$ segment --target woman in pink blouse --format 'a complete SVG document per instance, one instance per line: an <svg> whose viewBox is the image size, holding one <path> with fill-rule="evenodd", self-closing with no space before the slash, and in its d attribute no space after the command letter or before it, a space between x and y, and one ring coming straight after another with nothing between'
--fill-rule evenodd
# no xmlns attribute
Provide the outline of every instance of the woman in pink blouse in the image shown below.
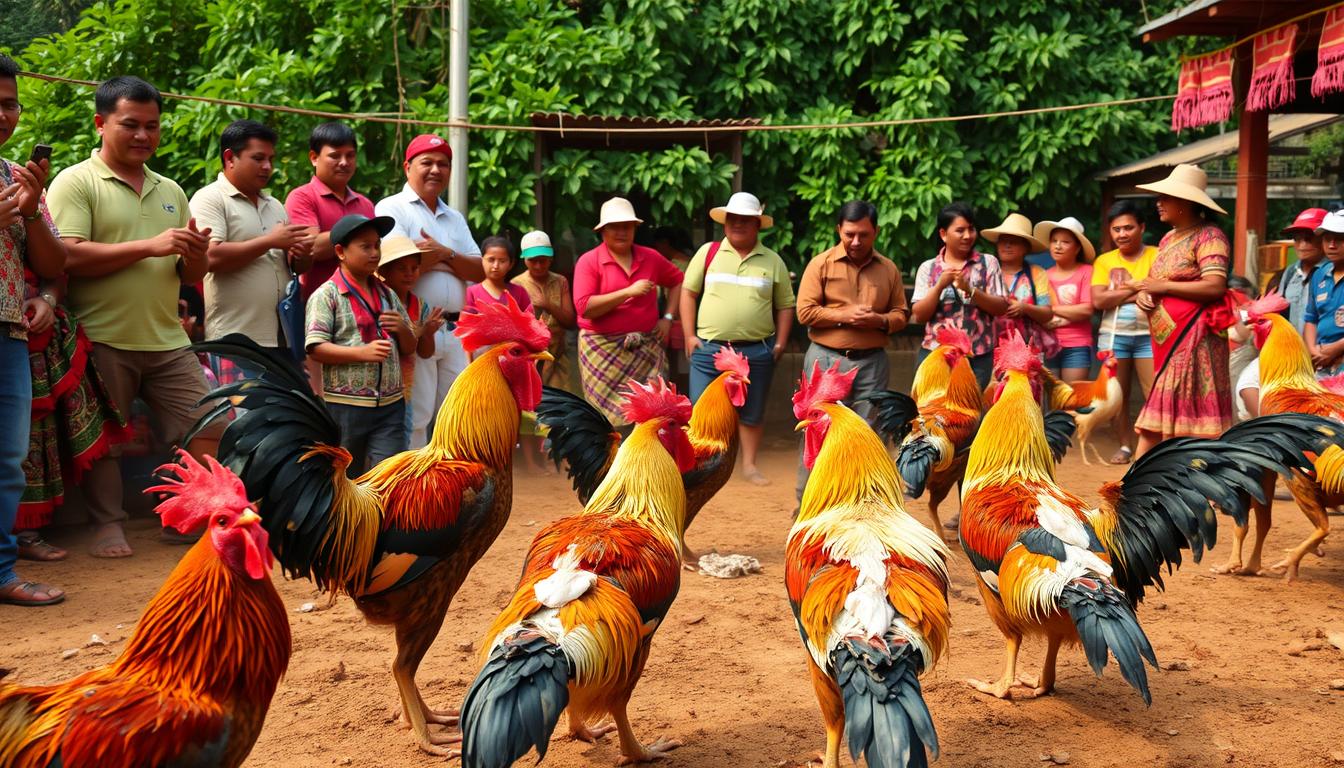
<svg viewBox="0 0 1344 768"><path fill-rule="evenodd" d="M1085 379L1090 372L1093 356L1091 285L1092 275L1091 261L1095 260L1095 249L1084 233L1083 225L1075 217L1066 217L1058 221L1042 221L1033 229L1036 239L1046 243L1055 266L1046 271L1051 293L1051 305L1055 316L1051 324L1061 349L1058 355L1046 361L1048 367L1067 383Z"/></svg>
<svg viewBox="0 0 1344 768"><path fill-rule="evenodd" d="M636 217L630 201L617 197L604 202L595 231L599 231L603 243L579 257L574 273L574 302L579 330L578 355L584 397L618 426L627 423L620 413L621 390L629 380L644 381L650 377L667 375L665 343L676 318L672 310L678 306L682 273L656 250L634 244L634 233L643 220ZM668 313L659 318L657 286L668 288Z"/></svg>

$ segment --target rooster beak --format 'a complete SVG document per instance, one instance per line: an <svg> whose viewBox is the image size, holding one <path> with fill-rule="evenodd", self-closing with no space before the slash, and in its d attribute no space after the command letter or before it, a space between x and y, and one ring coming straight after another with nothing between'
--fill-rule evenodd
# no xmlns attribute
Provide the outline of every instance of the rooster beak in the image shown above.
<svg viewBox="0 0 1344 768"><path fill-rule="evenodd" d="M554 357L547 351L543 351L532 355L533 360L550 362L554 361Z"/></svg>
<svg viewBox="0 0 1344 768"><path fill-rule="evenodd" d="M262 522L262 518L255 512L249 508L242 513L236 522L234 527L243 527L256 525Z"/></svg>
<svg viewBox="0 0 1344 768"><path fill-rule="evenodd" d="M809 426L811 422L805 419L796 424L794 431L797 432L803 431L805 429Z"/></svg>

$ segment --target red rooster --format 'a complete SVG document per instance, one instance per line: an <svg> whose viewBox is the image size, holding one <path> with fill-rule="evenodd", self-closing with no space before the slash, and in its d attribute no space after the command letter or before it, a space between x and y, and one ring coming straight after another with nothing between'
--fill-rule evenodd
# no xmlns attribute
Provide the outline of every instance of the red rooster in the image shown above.
<svg viewBox="0 0 1344 768"><path fill-rule="evenodd" d="M986 414L968 459L960 530L963 548L980 577L977 583L989 614L1006 639L1006 666L998 682L968 681L979 690L1001 698L1040 695L1053 691L1057 653L1062 644L1081 642L1092 669L1100 676L1110 653L1115 656L1122 675L1150 703L1144 659L1156 667L1155 655L1138 622L1134 609L1148 586L1162 586L1161 569L1181 564L1181 549L1190 548L1196 561L1215 540L1218 526L1210 503L1244 522L1249 499L1261 494L1261 473L1307 466L1303 450L1322 450L1342 438L1329 421L1302 415L1266 417L1241 424L1218 439L1178 438L1164 442L1135 462L1121 480L1101 486L1101 508L1093 508L1056 483L1039 403L1043 381L1039 356L1016 335L1000 342L995 365L1006 373L997 401ZM1023 635L1045 635L1048 647L1042 673L1034 680L1016 676L1017 654Z"/></svg>
<svg viewBox="0 0 1344 768"><path fill-rule="evenodd" d="M272 561L265 532L238 478L207 456L205 468L184 452L179 452L181 464L164 465L159 471L178 475L149 490L173 495L157 507L163 523L184 533L209 530L185 555L147 606L123 652L113 663L53 686L0 685L0 765L12 768L50 768L58 766L181 766L185 768L231 768L242 765L259 735L273 695L291 656L291 636L284 606L270 578Z"/></svg>
<svg viewBox="0 0 1344 768"><path fill-rule="evenodd" d="M694 405L687 433L695 451L696 465L682 477L687 498L685 529L689 527L700 511L731 478L739 449L738 408L744 403L749 382L749 364L745 357L726 345L714 355L714 365L720 373L706 388ZM580 500L586 502L607 474L621 443L620 435L601 412L576 395L548 387L544 391L537 413L538 421L548 428L548 451L558 466L563 460ZM693 569L700 558L686 545L684 529L679 537L682 558L687 567Z"/></svg>
<svg viewBox="0 0 1344 768"><path fill-rule="evenodd" d="M558 520L538 533L527 554L521 581L507 609L495 620L484 647L487 661L462 704L463 768L505 768L534 748L541 759L562 711L568 711L571 735L589 742L613 729L618 731L622 764L655 760L681 744L661 739L646 747L634 736L626 708L648 658L652 637L679 591L679 544L686 501L679 474L694 468L695 455L683 428L691 417L691 404L660 379L650 386L631 383L624 410L625 417L636 425L581 514ZM591 727L592 721L610 713L615 725Z"/></svg>
<svg viewBox="0 0 1344 768"><path fill-rule="evenodd" d="M438 413L429 445L388 458L354 481L345 474L352 458L340 445L340 430L295 365L235 334L200 346L203 351L242 357L266 371L262 377L223 387L212 396L230 398L247 410L226 429L218 452L224 463L237 471L259 504L276 556L290 578L311 578L324 592L349 594L369 622L395 626L397 650L393 671L401 699L403 717L426 752L447 755L453 751L441 746L459 740L457 734L429 734L427 723L454 725L456 712L430 710L414 682L418 666L440 630L447 609L466 576L507 522L512 502L512 455L518 432L520 411L535 408L542 390L536 362L548 359L549 334L544 324L509 300L506 304L486 304L479 314L464 314L455 331L469 353L484 349L456 380ZM205 421L230 408L225 401Z"/></svg>
<svg viewBox="0 0 1344 768"><path fill-rule="evenodd" d="M839 373L838 365L823 373L817 365L794 397L794 412L804 433L804 463L812 469L786 549L786 585L794 616L809 657L809 667L826 728L825 768L838 768L841 737L847 735L848 748L856 763L862 754L871 768L902 768L927 765L926 748L937 757L938 740L917 677L932 668L946 648L950 624L947 601L949 552L939 538L904 511L900 479L882 441L861 417L840 402L848 395L855 372Z"/></svg>

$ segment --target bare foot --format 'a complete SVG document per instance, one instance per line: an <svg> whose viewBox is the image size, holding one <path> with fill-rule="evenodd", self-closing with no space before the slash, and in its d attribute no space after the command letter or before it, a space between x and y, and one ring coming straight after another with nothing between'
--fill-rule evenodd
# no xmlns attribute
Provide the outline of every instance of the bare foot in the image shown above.
<svg viewBox="0 0 1344 768"><path fill-rule="evenodd" d="M616 725L613 723L605 723L592 726L581 726L576 729L571 729L570 736L576 740L588 743L595 743L597 739L602 737L611 732L616 730Z"/></svg>
<svg viewBox="0 0 1344 768"><path fill-rule="evenodd" d="M755 467L748 468L744 467L742 475L745 479L753 485L762 487L771 485L771 481Z"/></svg>
<svg viewBox="0 0 1344 768"><path fill-rule="evenodd" d="M618 766L647 762L653 762L665 758L669 752L683 745L683 741L660 738L652 744L645 746L641 754L631 755L623 755L617 763Z"/></svg>
<svg viewBox="0 0 1344 768"><path fill-rule="evenodd" d="M134 553L126 539L122 526L118 523L109 523L99 527L96 531L94 544L89 549L90 556L111 559L129 557Z"/></svg>

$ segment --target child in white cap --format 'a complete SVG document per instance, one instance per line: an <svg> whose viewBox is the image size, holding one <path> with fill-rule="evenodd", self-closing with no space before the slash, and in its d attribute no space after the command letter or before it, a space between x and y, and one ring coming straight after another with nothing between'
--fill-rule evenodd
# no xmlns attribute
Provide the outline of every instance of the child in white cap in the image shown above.
<svg viewBox="0 0 1344 768"><path fill-rule="evenodd" d="M566 331L576 326L576 315L569 283L565 276L549 271L555 254L548 234L541 231L530 231L521 240L521 254L526 270L512 279L512 283L525 289L531 299L533 307L551 332L551 341L548 350L555 360L542 363L541 376L545 385L573 391L567 351ZM533 434L533 439L523 441L525 456L531 465L534 460L548 474L554 473L545 461L541 460L543 436L538 429L527 429L538 425L525 423L523 432Z"/></svg>

